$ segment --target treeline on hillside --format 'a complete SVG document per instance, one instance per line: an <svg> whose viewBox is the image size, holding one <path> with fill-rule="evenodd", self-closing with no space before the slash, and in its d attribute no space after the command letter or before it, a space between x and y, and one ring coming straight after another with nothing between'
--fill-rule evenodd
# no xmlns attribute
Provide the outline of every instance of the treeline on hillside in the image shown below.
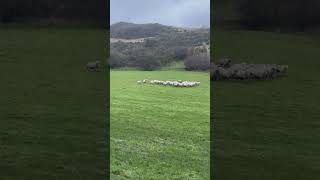
<svg viewBox="0 0 320 180"><path fill-rule="evenodd" d="M175 62L184 62L186 70L209 70L209 57L206 49L210 41L210 29L201 28L191 29L180 28L158 24L138 24L123 22L112 24L110 30L112 38L118 39L118 42L112 42L110 48L111 56L109 60L109 64L111 68L133 67L145 70L155 70L171 64ZM133 42L137 39L141 40L142 37L143 42ZM129 38L130 42L127 41Z"/></svg>
<svg viewBox="0 0 320 180"><path fill-rule="evenodd" d="M55 20L74 21L84 21L88 22L95 23L101 26L108 26L108 10L109 6L108 1L98 0L1 0L0 13L0 23L26 22L35 21L51 21Z"/></svg>
<svg viewBox="0 0 320 180"><path fill-rule="evenodd" d="M121 43L114 43L116 44L111 46L111 51L109 62L110 68L116 68L131 67L138 68L149 71L156 70L169 65L174 62L179 62L183 61L185 66L185 70L202 70L200 71L208 70L210 66L209 58L205 49L199 47L199 50L195 50L195 48L185 47L166 48L162 47L163 48L148 47L141 45L136 45ZM112 47L121 46L121 48L112 48Z"/></svg>
<svg viewBox="0 0 320 180"><path fill-rule="evenodd" d="M163 46L167 47L187 45L187 46L194 45L200 45L204 42L209 43L209 39L210 29L206 28L200 29L192 29L194 30L180 28L169 26L162 25L157 23L143 24L137 24L125 22L120 22L115 24L111 25L110 32L111 38L132 39L144 38L148 38L152 37L157 39L156 46ZM152 39L149 39L149 42L152 43Z"/></svg>
<svg viewBox="0 0 320 180"><path fill-rule="evenodd" d="M116 38L133 39L149 37L154 37L162 34L169 33L173 30L170 26L166 26L159 24L156 23L152 24L137 24L125 22L118 22L120 23L113 24L110 29L110 33L112 38Z"/></svg>
<svg viewBox="0 0 320 180"><path fill-rule="evenodd" d="M229 19L237 20L233 23L239 23L239 25L246 28L255 29L285 29L297 31L304 31L308 29L320 26L320 0L252 0L227 0L225 1L221 1L215 2L216 9L224 9L224 11L216 11L218 14L213 13L212 15L215 22L219 22L223 18L230 17ZM214 19L219 17L220 19ZM234 19L236 17L239 19Z"/></svg>

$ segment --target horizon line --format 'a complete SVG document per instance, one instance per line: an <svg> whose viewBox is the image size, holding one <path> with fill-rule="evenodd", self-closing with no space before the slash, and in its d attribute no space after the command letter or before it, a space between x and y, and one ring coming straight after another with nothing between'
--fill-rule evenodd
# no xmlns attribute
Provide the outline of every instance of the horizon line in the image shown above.
<svg viewBox="0 0 320 180"><path fill-rule="evenodd" d="M210 28L210 24L208 25L191 26L175 25L164 24L157 22L148 22L140 23L125 21L119 21L111 23L111 20L110 22L110 26L115 25L113 24L123 23L127 23L140 25L153 24L159 24L165 26L175 27L180 28Z"/></svg>

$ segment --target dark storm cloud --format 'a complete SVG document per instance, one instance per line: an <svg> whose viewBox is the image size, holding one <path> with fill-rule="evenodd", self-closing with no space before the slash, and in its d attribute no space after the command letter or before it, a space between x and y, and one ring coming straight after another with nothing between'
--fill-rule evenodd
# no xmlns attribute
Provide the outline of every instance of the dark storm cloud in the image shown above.
<svg viewBox="0 0 320 180"><path fill-rule="evenodd" d="M210 22L210 0L111 0L111 24L121 21L124 21L138 23L152 23L156 22L161 24L177 26L184 26L193 27L202 25L209 26Z"/></svg>

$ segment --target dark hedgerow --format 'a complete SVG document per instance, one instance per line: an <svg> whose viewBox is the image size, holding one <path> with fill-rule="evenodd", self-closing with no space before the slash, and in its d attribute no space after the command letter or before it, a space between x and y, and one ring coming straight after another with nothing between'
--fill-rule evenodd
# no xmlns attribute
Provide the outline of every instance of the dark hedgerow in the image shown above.
<svg viewBox="0 0 320 180"><path fill-rule="evenodd" d="M136 57L137 68L138 67L139 67L146 71L151 71L159 69L162 67L161 60L161 59L150 56L140 56Z"/></svg>
<svg viewBox="0 0 320 180"><path fill-rule="evenodd" d="M181 60L185 59L188 55L188 48L184 47L177 47L173 49L173 55L175 59L180 60Z"/></svg>
<svg viewBox="0 0 320 180"><path fill-rule="evenodd" d="M199 54L197 55L193 55L186 58L184 62L185 66L185 69L190 71L195 70L200 70L202 71L209 70L210 66L210 62L208 56L205 54Z"/></svg>
<svg viewBox="0 0 320 180"><path fill-rule="evenodd" d="M117 52L114 52L110 54L109 63L110 68L119 68L124 67L128 65L129 58L125 55L121 53Z"/></svg>

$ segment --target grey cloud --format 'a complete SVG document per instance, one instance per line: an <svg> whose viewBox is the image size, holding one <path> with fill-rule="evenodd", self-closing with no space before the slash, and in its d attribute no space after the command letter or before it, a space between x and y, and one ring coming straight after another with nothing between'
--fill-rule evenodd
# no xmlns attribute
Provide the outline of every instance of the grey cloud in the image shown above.
<svg viewBox="0 0 320 180"><path fill-rule="evenodd" d="M111 24L121 21L127 21L137 23L150 23L155 22L168 25L179 26L186 26L191 27L203 25L208 26L210 25L210 0L111 0Z"/></svg>

